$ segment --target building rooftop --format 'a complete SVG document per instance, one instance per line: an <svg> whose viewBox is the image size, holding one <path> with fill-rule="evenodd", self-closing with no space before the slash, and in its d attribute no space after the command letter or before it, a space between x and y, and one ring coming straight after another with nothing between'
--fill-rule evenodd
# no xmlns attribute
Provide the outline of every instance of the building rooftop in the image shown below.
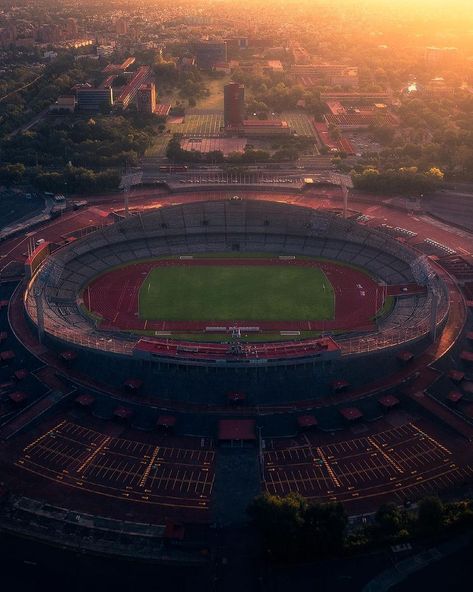
<svg viewBox="0 0 473 592"><path fill-rule="evenodd" d="M242 124L246 127L288 127L287 121L277 120L244 120Z"/></svg>

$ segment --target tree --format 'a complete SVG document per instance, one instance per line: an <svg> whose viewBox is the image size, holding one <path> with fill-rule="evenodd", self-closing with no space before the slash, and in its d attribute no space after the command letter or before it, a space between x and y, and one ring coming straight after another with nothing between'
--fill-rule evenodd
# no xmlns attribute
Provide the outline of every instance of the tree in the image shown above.
<svg viewBox="0 0 473 592"><path fill-rule="evenodd" d="M284 497L264 494L255 498L248 507L247 512L254 524L261 534L265 549L269 556L275 559L288 559L298 556L300 548L300 536L307 502L297 494L290 494Z"/></svg>
<svg viewBox="0 0 473 592"><path fill-rule="evenodd" d="M168 144L166 152L166 156L171 160L176 161L181 161L185 159L186 153L180 146L180 135L175 134Z"/></svg>
<svg viewBox="0 0 473 592"><path fill-rule="evenodd" d="M178 77L178 73L175 62L166 62L162 61L155 64L153 68L157 78L160 82L164 82L173 83L177 82Z"/></svg>
<svg viewBox="0 0 473 592"><path fill-rule="evenodd" d="M444 174L439 168L435 167L431 167L425 174L436 182L442 182L444 178Z"/></svg>
<svg viewBox="0 0 473 592"><path fill-rule="evenodd" d="M0 167L0 184L4 184L8 186L13 184L17 184L21 183L24 177L25 171L25 166L21 163L17 163L15 164L10 164Z"/></svg>
<svg viewBox="0 0 473 592"><path fill-rule="evenodd" d="M437 177L432 174L425 174L418 172L417 167L402 167L398 169L389 169L385 171L380 171L369 166L365 171L354 173L352 177L355 188L373 192L378 192L391 194L395 193L408 195L413 194L421 194L435 189L438 182Z"/></svg>
<svg viewBox="0 0 473 592"><path fill-rule="evenodd" d="M317 555L323 555L340 551L343 547L346 527L348 523L348 519L346 513L342 504L338 502L331 502L323 504L314 504L307 507L303 516L304 520L302 532L303 549L308 553L311 558Z"/></svg>
<svg viewBox="0 0 473 592"><path fill-rule="evenodd" d="M65 187L64 182L64 177L61 173L55 172L39 172L34 180L34 184L40 189L44 191L56 192L63 191Z"/></svg>
<svg viewBox="0 0 473 592"><path fill-rule="evenodd" d="M338 552L343 548L348 520L342 504L333 502L322 504L309 505L299 494L292 493L284 497L274 496L265 494L254 499L249 506L247 511L254 524L261 534L266 552L274 560L313 559L317 556Z"/></svg>
<svg viewBox="0 0 473 592"><path fill-rule="evenodd" d="M421 500L418 511L418 526L420 531L425 534L434 534L438 532L443 524L444 520L444 507L442 501L437 497L433 496L431 497L427 497Z"/></svg>
<svg viewBox="0 0 473 592"><path fill-rule="evenodd" d="M401 510L393 503L388 503L381 505L376 513L375 518L376 523L379 529L380 534L384 536L391 537L397 535L403 527L403 515Z"/></svg>
<svg viewBox="0 0 473 592"><path fill-rule="evenodd" d="M454 156L454 160L459 168L463 174L473 171L473 147L462 145L458 147Z"/></svg>
<svg viewBox="0 0 473 592"><path fill-rule="evenodd" d="M394 138L395 134L395 128L391 125L384 123L378 124L371 127L370 130L375 140L383 145L387 145L391 143Z"/></svg>

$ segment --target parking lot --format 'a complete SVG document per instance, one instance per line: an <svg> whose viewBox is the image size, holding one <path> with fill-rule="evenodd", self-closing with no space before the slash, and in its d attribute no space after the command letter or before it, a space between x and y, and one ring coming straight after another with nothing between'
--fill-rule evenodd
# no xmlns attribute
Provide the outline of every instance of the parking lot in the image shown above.
<svg viewBox="0 0 473 592"><path fill-rule="evenodd" d="M165 445L158 444L154 445L137 441L112 437L64 420L26 446L16 465L30 472L78 489L115 498L161 506L186 508L196 510L207 510L213 486L214 474L214 449L199 447L200 439L195 439L196 448L189 447L189 438L181 444L170 439Z"/></svg>
<svg viewBox="0 0 473 592"><path fill-rule="evenodd" d="M261 184L283 184L296 186L303 184L304 178L297 176L278 175L265 173L256 172L252 174L229 174L225 173L199 174L190 174L178 181L182 184L210 184L214 183L219 184L250 184L254 183Z"/></svg>
<svg viewBox="0 0 473 592"><path fill-rule="evenodd" d="M276 442L269 442L263 455L264 469L264 488L271 494L284 495L295 491L308 498L320 501L336 500L346 502L365 499L388 494L400 502L407 498L415 498L456 485L467 477L473 475L473 469L470 465L460 466L453 461L452 453L443 443L413 423L408 424L369 436L341 441L337 443L317 446L310 436L304 435L287 447L280 447Z"/></svg>

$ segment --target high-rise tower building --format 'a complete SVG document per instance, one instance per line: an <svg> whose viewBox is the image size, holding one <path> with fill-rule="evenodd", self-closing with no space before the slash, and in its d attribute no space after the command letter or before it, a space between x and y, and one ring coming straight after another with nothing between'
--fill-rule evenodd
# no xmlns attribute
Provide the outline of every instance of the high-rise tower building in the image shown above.
<svg viewBox="0 0 473 592"><path fill-rule="evenodd" d="M137 105L138 111L143 112L150 113L154 113L156 109L156 87L154 83L147 84L143 84L138 90L137 97Z"/></svg>
<svg viewBox="0 0 473 592"><path fill-rule="evenodd" d="M67 39L75 39L79 36L79 31L78 24L76 19L71 17L66 20L66 26L65 31Z"/></svg>
<svg viewBox="0 0 473 592"><path fill-rule="evenodd" d="M126 35L128 32L128 21L123 17L118 19L115 23L115 28L117 36L118 35Z"/></svg>

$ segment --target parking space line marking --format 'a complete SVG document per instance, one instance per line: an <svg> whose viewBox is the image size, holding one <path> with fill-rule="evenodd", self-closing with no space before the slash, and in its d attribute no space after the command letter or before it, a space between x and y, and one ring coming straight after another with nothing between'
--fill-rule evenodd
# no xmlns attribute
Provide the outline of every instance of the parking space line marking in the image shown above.
<svg viewBox="0 0 473 592"><path fill-rule="evenodd" d="M333 483L336 487L340 487L340 483L333 470L325 456L324 453L320 447L317 447L317 452L327 470L327 471L331 478Z"/></svg>
<svg viewBox="0 0 473 592"><path fill-rule="evenodd" d="M145 487L147 479L154 464L157 456L159 452L160 448L159 446L156 446L153 452L146 468L143 474L143 476L140 482L140 487Z"/></svg>
<svg viewBox="0 0 473 592"><path fill-rule="evenodd" d="M369 437L368 436L368 440L373 447L377 450L398 473L402 474L405 472L404 471L400 465L392 458L377 444L373 438Z"/></svg>

